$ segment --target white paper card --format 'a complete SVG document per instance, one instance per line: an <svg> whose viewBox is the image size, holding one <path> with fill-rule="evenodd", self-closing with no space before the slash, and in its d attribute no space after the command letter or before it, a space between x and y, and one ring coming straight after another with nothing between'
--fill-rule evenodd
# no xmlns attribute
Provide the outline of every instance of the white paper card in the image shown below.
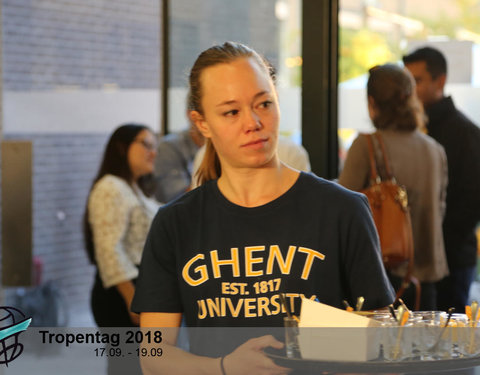
<svg viewBox="0 0 480 375"><path fill-rule="evenodd" d="M377 335L379 330L372 328L380 325L378 321L307 299L302 299L302 306L299 325L300 329L298 338L302 359L337 361L365 361L377 358L379 353L378 339ZM317 329L312 327L323 327L324 329Z"/></svg>
<svg viewBox="0 0 480 375"><path fill-rule="evenodd" d="M302 303L299 327L364 327L381 326L378 322L372 319L368 318L340 309L304 298L302 298Z"/></svg>

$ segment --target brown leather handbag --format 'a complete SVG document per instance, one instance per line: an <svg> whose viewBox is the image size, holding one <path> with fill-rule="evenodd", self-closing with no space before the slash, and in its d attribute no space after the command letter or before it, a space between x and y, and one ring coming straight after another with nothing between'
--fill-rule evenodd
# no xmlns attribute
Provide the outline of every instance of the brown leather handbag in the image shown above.
<svg viewBox="0 0 480 375"><path fill-rule="evenodd" d="M420 286L417 279L412 276L414 256L413 238L407 193L405 188L397 183L392 173L386 156L385 147L380 134L376 133L376 137L379 143L384 162L387 178L382 181L377 171L372 136L371 134L365 134L367 141L369 153L370 167L370 186L360 192L367 196L379 237L380 241L383 262L386 269L390 269L395 268L405 263L408 263L407 272L401 287L397 292L397 299L403 294L405 290L412 281L415 285L416 289L416 299L415 308L418 309L420 301Z"/></svg>

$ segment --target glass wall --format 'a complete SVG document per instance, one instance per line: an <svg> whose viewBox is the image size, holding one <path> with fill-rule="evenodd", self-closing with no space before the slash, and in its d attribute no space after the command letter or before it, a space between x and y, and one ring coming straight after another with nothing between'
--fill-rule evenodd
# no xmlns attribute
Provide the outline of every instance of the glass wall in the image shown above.
<svg viewBox="0 0 480 375"><path fill-rule="evenodd" d="M157 0L117 1L47 0L38 1L0 0L1 54L1 125L0 140L30 142L32 146L32 252L35 266L35 281L53 281L65 297L60 304L71 312L70 325L75 326L93 326L89 304L91 286L94 278L94 268L87 259L82 231L83 219L88 193L98 170L105 143L113 129L125 122L143 123L157 130L160 116L159 102L161 58L161 2ZM24 295L25 290L14 288L1 289L6 285L19 285L16 280L4 281L0 288L0 301L4 290L6 302L0 305L14 305L8 298ZM12 257L16 256L17 248L0 248L0 253L12 252ZM9 218L4 216L5 224Z"/></svg>
<svg viewBox="0 0 480 375"><path fill-rule="evenodd" d="M340 168L350 144L359 131L366 132L374 130L368 118L365 89L368 69L374 65L389 62L401 63L402 56L416 48L426 45L434 46L444 53L448 62L449 70L446 88L446 94L453 97L457 106L475 122L480 123L480 43L480 0L341 0L339 16L340 33L339 60L339 116Z"/></svg>
<svg viewBox="0 0 480 375"><path fill-rule="evenodd" d="M170 35L170 65L168 130L172 132L183 130L188 126L185 114L187 89L187 75L197 56L201 51L215 44L219 44L229 40L242 42L249 45L268 58L278 71L278 87L282 117L280 127L282 135L292 137L300 142L301 123L300 119L301 85L301 69L302 59L300 54L301 44L301 0L206 0L200 1L176 0L171 2L170 17L171 22Z"/></svg>

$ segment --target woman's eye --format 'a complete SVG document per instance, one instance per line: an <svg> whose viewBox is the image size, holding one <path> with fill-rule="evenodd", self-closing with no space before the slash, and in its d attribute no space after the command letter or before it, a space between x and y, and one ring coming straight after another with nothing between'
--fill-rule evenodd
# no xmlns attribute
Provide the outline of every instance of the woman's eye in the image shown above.
<svg viewBox="0 0 480 375"><path fill-rule="evenodd" d="M233 116L237 115L239 111L237 110L229 110L231 111L224 112L224 116Z"/></svg>
<svg viewBox="0 0 480 375"><path fill-rule="evenodd" d="M266 101L265 101L261 103L260 104L260 108L268 108L272 103L273 102L268 100Z"/></svg>

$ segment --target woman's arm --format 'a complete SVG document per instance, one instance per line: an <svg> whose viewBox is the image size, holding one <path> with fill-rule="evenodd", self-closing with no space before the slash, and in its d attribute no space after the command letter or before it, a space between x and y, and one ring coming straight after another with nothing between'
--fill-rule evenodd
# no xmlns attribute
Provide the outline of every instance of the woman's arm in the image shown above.
<svg viewBox="0 0 480 375"><path fill-rule="evenodd" d="M91 193L88 206L89 216L89 222L92 230L95 255L97 265L104 288L109 288L122 282L132 280L138 276L138 270L128 255L125 246L124 240L128 232L131 208L131 204L128 194L131 192L121 183L125 183L114 179L104 178L97 183Z"/></svg>
<svg viewBox="0 0 480 375"><path fill-rule="evenodd" d="M96 263L104 288L116 287L123 299L129 312L135 289L134 285L131 280L138 275L137 269L127 254L124 244L124 239L128 230L128 225L130 217L130 206L128 202L128 192L120 181L112 179L103 179L95 186L90 195L88 208L89 214L89 221L92 231ZM137 314L129 313L133 324L139 325L139 318Z"/></svg>
<svg viewBox="0 0 480 375"><path fill-rule="evenodd" d="M222 358L212 358L199 356L183 351L175 346L182 317L182 313L140 313L140 324L142 328L162 328L162 345L163 353L161 357L142 357L141 362L142 369L145 375L167 374L171 375L222 375L220 362ZM224 365L225 375L256 374L287 374L290 370L279 366L263 354L263 349L270 346L279 349L283 347L282 343L276 340L270 335L249 340L231 353L224 357ZM149 344L143 342L142 347L149 349Z"/></svg>
<svg viewBox="0 0 480 375"><path fill-rule="evenodd" d="M162 328L162 345L163 353L161 357L142 357L141 362L142 370L145 375L168 374L183 374L187 375L202 374L222 375L220 367L220 359L203 357L193 355L175 347L182 317L182 313L140 313L140 325L142 328ZM141 347L145 347L150 351L149 344L143 342Z"/></svg>
<svg viewBox="0 0 480 375"><path fill-rule="evenodd" d="M127 309L129 312L130 318L133 324L137 326L138 326L140 322L138 314L131 312L130 308L133 298L135 291L135 287L132 281L125 281L120 283L115 286L122 297L126 305Z"/></svg>

